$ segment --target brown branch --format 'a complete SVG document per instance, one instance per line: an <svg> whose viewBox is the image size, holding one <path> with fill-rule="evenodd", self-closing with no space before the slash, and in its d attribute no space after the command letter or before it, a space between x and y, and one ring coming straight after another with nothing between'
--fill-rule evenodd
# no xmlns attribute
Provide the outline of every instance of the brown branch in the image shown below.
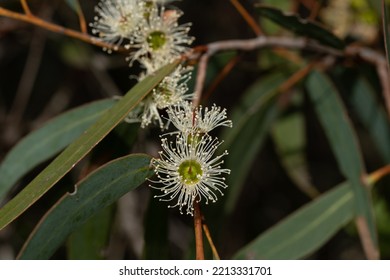
<svg viewBox="0 0 390 280"><path fill-rule="evenodd" d="M195 85L195 91L193 101L193 106L195 107L199 105L201 98L204 85L205 77L206 79L207 66L209 58L209 54L206 51L206 53L202 55L199 61Z"/></svg>
<svg viewBox="0 0 390 280"><path fill-rule="evenodd" d="M83 34L87 34L87 25L85 17L81 7L79 3L78 4L77 14L79 18L80 29Z"/></svg>
<svg viewBox="0 0 390 280"><path fill-rule="evenodd" d="M26 0L20 0L21 2L22 7L24 11L27 16L32 16L32 14L31 10L30 10Z"/></svg>
<svg viewBox="0 0 390 280"><path fill-rule="evenodd" d="M378 181L383 177L390 174L390 165L387 165L373 172L366 177L367 186L368 185L370 186L376 183Z"/></svg>
<svg viewBox="0 0 390 280"><path fill-rule="evenodd" d="M114 46L98 39L92 36L70 29L61 26L53 23L47 22L33 15L27 15L11 11L0 7L0 16L3 16L17 20L29 23L43 28L56 33L65 35L70 37L75 38L93 45L101 47L107 49L114 49Z"/></svg>
<svg viewBox="0 0 390 280"><path fill-rule="evenodd" d="M265 47L275 47L293 49L303 49L312 50L317 52L335 56L343 56L344 54L342 51L322 45L315 41L309 40L305 38L281 37L274 37L260 36L252 39L234 40L220 41L211 43L206 46L207 51L202 55L199 61L195 88L194 107L199 104L205 81L208 61L211 56L218 52L225 51L234 50L249 51Z"/></svg>
<svg viewBox="0 0 390 280"><path fill-rule="evenodd" d="M314 62L307 65L303 68L294 73L292 76L281 85L279 86L279 90L277 91L284 92L285 92L289 90L305 77L309 74L309 72L313 69L316 64L316 62Z"/></svg>
<svg viewBox="0 0 390 280"><path fill-rule="evenodd" d="M203 219L203 230L205 234L210 246L214 256L214 259L219 260L220 260L220 257L212 239L210 232L207 225Z"/></svg>
<svg viewBox="0 0 390 280"><path fill-rule="evenodd" d="M263 34L263 33L260 27L254 19L249 13L241 4L238 0L230 0L230 1L234 6L240 14L248 24L257 36L259 36Z"/></svg>
<svg viewBox="0 0 390 280"><path fill-rule="evenodd" d="M367 222L365 218L361 216L357 216L359 217L356 217L355 221L363 248L365 253L367 257L367 259L374 260L380 259L379 258L379 252L376 247L373 243Z"/></svg>
<svg viewBox="0 0 390 280"><path fill-rule="evenodd" d="M8 121L14 123L17 127L23 119L24 114L31 96L31 95L36 78L38 74L44 49L46 39L46 35L42 29L35 28L31 41L30 46L28 53L27 58L13 101L8 118ZM44 12L49 16L48 14L51 13L51 9Z"/></svg>
<svg viewBox="0 0 390 280"><path fill-rule="evenodd" d="M203 100L207 100L216 89L219 85L226 77L232 70L237 63L241 58L241 56L237 55L230 59L229 61L224 67L218 75L210 86L205 93L203 97Z"/></svg>
<svg viewBox="0 0 390 280"><path fill-rule="evenodd" d="M204 254L203 237L202 226L202 216L199 204L199 202L195 201L194 204L194 229L195 233L196 253L196 260L203 260L205 259Z"/></svg>

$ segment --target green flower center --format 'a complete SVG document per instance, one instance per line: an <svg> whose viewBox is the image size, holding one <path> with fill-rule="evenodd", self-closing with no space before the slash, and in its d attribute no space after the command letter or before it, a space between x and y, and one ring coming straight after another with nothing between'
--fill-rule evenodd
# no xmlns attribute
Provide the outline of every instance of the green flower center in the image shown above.
<svg viewBox="0 0 390 280"><path fill-rule="evenodd" d="M164 33L160 31L154 31L150 33L147 39L147 42L150 48L155 51L163 47L165 44L167 40L165 33Z"/></svg>
<svg viewBox="0 0 390 280"><path fill-rule="evenodd" d="M169 89L167 85L159 85L157 88L157 92L162 96L163 96L165 101L168 102L169 102L173 94L171 90Z"/></svg>
<svg viewBox="0 0 390 280"><path fill-rule="evenodd" d="M192 185L198 183L203 173L200 163L199 163L195 160L187 160L182 162L179 166L178 171L181 177L184 184L188 185Z"/></svg>

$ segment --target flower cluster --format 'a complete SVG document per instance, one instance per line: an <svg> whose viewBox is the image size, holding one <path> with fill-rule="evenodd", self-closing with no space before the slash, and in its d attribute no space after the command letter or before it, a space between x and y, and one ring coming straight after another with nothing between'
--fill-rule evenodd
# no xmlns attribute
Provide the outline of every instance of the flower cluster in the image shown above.
<svg viewBox="0 0 390 280"><path fill-rule="evenodd" d="M195 201L200 202L203 198L206 204L210 201L215 203L218 199L217 194L223 195L222 189L227 187L223 174L230 174L230 170L221 168L223 162L222 157L228 154L226 150L220 155L213 157L221 142L209 135L210 131L219 126L232 126L232 122L226 119L226 110L214 105L210 109L201 107L197 108L193 108L191 103L186 102L178 106L173 106L168 109L169 118L178 130L170 134L174 139L168 140L167 136L162 138L162 151L160 151L160 158L151 161L158 179L155 183L163 184L163 187L153 187L161 190L163 194L155 196L164 201L171 201L177 197L177 203L168 207L174 207L178 206L181 213L184 206L187 214L193 215L193 205Z"/></svg>
<svg viewBox="0 0 390 280"><path fill-rule="evenodd" d="M179 9L171 7L167 9L164 4L171 1L151 0L102 0L96 7L96 15L92 24L92 33L96 35L102 40L114 45L114 50L118 50L121 45L129 51L128 59L130 66L136 61L146 70L138 77L139 81L162 67L178 58L189 50L188 46L193 42L194 38L188 35L191 23L179 25L178 21L183 13ZM141 122L141 126L145 127L152 123L157 123L162 129L166 127L158 111L191 99L192 95L187 93L188 89L186 84L190 77L190 67L179 66L171 75L167 76L139 106L125 119L129 122Z"/></svg>
<svg viewBox="0 0 390 280"><path fill-rule="evenodd" d="M223 158L227 154L227 150L218 156L214 155L221 142L209 135L210 131L220 126L232 127L232 122L227 117L226 110L214 105L210 108L200 106L196 108L190 101L193 96L188 90L187 82L191 79L190 68L179 65L170 75L166 76L140 104L126 118L126 122L140 122L143 128L154 123L159 125L162 130L167 129L169 124L173 124L177 131L163 135L161 141L162 150L159 159L153 159L152 163L158 180L153 182L160 186L150 186L159 189L164 193L156 196L163 201L178 201L169 207L178 206L181 213L185 210L187 214L193 215L194 203L202 200L216 202L227 186L223 176L230 173L229 169L222 168ZM154 0L101 0L96 9L97 15L91 25L93 33L103 40L115 46L113 50L118 50L120 46L129 51L128 59L130 67L136 62L146 69L136 78L140 81L163 66L182 56L187 51L194 38L188 35L191 23L181 24L177 23L183 13L179 9L164 5L170 1ZM166 110L166 117L161 116L161 110Z"/></svg>

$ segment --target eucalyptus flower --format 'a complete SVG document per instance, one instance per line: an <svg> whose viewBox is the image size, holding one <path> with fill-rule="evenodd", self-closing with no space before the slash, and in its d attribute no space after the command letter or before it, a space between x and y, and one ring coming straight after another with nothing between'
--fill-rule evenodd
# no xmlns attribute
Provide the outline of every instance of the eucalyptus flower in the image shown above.
<svg viewBox="0 0 390 280"><path fill-rule="evenodd" d="M193 68L185 67L179 65L170 75L166 76L138 106L136 110L133 110L125 120L128 122L141 122L141 127L144 128L153 123L158 124L162 130L166 128L168 124L161 116L161 110L167 109L168 107L181 104L187 100L189 100L193 97L193 93L188 93L188 89L187 82L191 79L191 74L189 71ZM141 81L145 75L142 75L140 78ZM151 71L151 69L147 69L147 72Z"/></svg>
<svg viewBox="0 0 390 280"><path fill-rule="evenodd" d="M232 127L232 121L227 119L226 109L220 107L213 104L211 108L207 107L199 106L197 108L193 108L192 103L188 102L184 102L177 105L172 106L167 109L168 116L171 123L181 132L187 134L193 133L208 134L212 130L220 126Z"/></svg>
<svg viewBox="0 0 390 280"><path fill-rule="evenodd" d="M101 39L106 42L115 45L115 50L122 43L124 39L128 39L132 37L132 33L136 31L140 22L143 18L144 2L137 0L103 0L94 8L97 14L94 18L94 23L90 24L92 28L92 33L97 35Z"/></svg>
<svg viewBox="0 0 390 280"><path fill-rule="evenodd" d="M139 28L133 33L129 43L125 46L131 51L129 56L130 66L135 60L139 60L142 64L142 57L149 57L152 59L165 58L167 64L168 63L177 58L189 50L188 46L193 42L194 38L188 35L190 29L191 23L179 25L177 20L182 16L183 12L177 9L166 10L164 6L160 8L151 8L148 13L139 24Z"/></svg>
<svg viewBox="0 0 390 280"><path fill-rule="evenodd" d="M176 200L178 201L174 204L167 207L179 207L180 212L183 213L183 208L186 208L186 214L193 215L193 205L195 201L199 202L204 198L206 205L210 201L215 203L218 199L218 195L223 195L222 189L227 188L225 180L224 174L230 174L230 170L220 167L223 163L222 157L228 154L226 150L220 155L214 157L214 154L220 143L217 139L208 135L187 137L187 135L177 134L174 141L170 141L166 138L162 138L162 151L160 151L160 158L151 161L158 179L158 181L151 181L162 185L162 187L150 186L160 190L164 193L156 196L161 201L169 201ZM195 138L198 141L190 141Z"/></svg>

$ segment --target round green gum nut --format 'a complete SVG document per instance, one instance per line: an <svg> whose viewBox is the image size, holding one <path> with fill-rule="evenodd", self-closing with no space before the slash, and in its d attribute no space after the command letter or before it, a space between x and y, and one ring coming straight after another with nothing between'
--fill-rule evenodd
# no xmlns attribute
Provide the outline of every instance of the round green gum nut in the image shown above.
<svg viewBox="0 0 390 280"><path fill-rule="evenodd" d="M165 44L167 40L166 38L166 34L164 32L158 31L152 31L147 38L147 42L149 47L154 51L156 51L162 48Z"/></svg>

